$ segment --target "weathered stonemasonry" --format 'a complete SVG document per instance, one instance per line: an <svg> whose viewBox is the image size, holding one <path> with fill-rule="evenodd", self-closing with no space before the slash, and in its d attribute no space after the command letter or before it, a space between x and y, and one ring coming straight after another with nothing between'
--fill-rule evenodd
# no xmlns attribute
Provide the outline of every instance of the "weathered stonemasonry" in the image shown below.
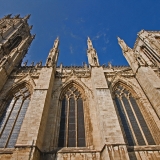
<svg viewBox="0 0 160 160"><path fill-rule="evenodd" d="M8 15L0 20L0 29L1 33L0 38L0 159L17 160L137 160L156 160L160 159L160 125L159 121L160 111L160 78L159 74L160 52L160 32L142 31L139 34L133 49L129 48L121 38L117 38L124 55L130 66L112 66L109 62L108 66L101 66L98 59L98 55L92 44L92 41L88 38L87 43L88 47L87 54L89 65L72 67L63 65L57 66L59 39L55 40L53 47L50 51L44 66L41 61L35 65L28 66L26 61L22 66L21 64L22 60L26 53L30 44L34 37L30 32L31 26L28 25L27 20L29 16L22 18L18 15L14 17Z"/></svg>

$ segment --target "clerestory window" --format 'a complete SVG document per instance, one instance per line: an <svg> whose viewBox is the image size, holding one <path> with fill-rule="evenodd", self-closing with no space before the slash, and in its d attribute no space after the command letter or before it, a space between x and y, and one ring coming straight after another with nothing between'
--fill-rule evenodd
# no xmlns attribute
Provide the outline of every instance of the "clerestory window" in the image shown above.
<svg viewBox="0 0 160 160"><path fill-rule="evenodd" d="M85 137L84 115L84 109L83 100L80 91L74 86L70 86L63 95L63 97L61 103L61 114L60 125L59 134L58 147L84 147L86 146Z"/></svg>
<svg viewBox="0 0 160 160"><path fill-rule="evenodd" d="M143 116L136 100L128 89L127 89L122 85L118 85L120 86L117 86L114 92L115 98L115 103L119 114L125 135L125 139L127 140L129 146L140 145L155 145L155 142L149 129Z"/></svg>
<svg viewBox="0 0 160 160"><path fill-rule="evenodd" d="M30 98L30 93L27 87L22 87L20 88L19 88L15 91L12 93L7 102L5 105L5 108L1 117L0 118L0 148L14 148L14 147L16 143L21 126L27 109L29 104Z"/></svg>

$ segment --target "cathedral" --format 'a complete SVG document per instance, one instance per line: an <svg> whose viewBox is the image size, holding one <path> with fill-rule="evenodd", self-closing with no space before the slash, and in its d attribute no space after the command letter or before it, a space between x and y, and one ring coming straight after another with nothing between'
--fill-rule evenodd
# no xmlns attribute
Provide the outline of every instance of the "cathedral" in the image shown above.
<svg viewBox="0 0 160 160"><path fill-rule="evenodd" d="M129 65L127 66L112 66L109 62L108 66L100 65L97 53L90 38L87 39L87 49L88 65L78 66L56 66L59 53L59 38L56 39L46 59L46 64L42 66L42 62L35 64L27 65L27 62L21 65L23 59L26 54L31 43L35 36L30 34L31 27L28 23L29 15L22 18L18 14L12 18L10 14L0 19L0 159L3 160L160 160L160 60L160 31L148 31L142 30L139 32L133 49L129 47L122 39L118 38L118 42L122 50L123 55L126 59Z"/></svg>

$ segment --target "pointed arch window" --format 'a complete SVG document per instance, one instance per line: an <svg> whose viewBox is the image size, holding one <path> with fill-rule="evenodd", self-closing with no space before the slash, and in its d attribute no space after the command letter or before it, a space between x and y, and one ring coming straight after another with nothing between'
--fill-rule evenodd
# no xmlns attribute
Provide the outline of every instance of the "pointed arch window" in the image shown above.
<svg viewBox="0 0 160 160"><path fill-rule="evenodd" d="M125 134L125 138L127 141L129 146L140 145L155 145L155 142L151 133L142 114L140 109L136 100L129 90L127 89L122 85L118 85L115 89L114 94L115 98L115 102L121 121L122 127L123 125L123 130Z"/></svg>
<svg viewBox="0 0 160 160"><path fill-rule="evenodd" d="M24 86L24 87L19 88L14 91L13 92L8 99L7 103L5 104L3 112L0 118L0 148L14 148L14 147L16 143L21 126L27 109L29 104L30 98L30 93L27 87Z"/></svg>
<svg viewBox="0 0 160 160"><path fill-rule="evenodd" d="M86 146L85 137L84 115L84 109L83 100L82 96L80 92L75 86L70 86L63 95L62 98L61 107L61 112L60 127L59 132L58 147L84 147Z"/></svg>

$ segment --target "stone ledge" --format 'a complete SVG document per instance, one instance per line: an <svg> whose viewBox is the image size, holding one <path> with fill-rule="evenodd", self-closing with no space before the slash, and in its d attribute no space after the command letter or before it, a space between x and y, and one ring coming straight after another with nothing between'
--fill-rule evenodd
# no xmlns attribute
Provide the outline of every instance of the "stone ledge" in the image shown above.
<svg viewBox="0 0 160 160"><path fill-rule="evenodd" d="M15 148L2 148L4 149L0 148L0 154L13 154L13 153L15 150Z"/></svg>
<svg viewBox="0 0 160 160"><path fill-rule="evenodd" d="M160 145L149 145L147 146L128 146L127 148L128 152L137 151L160 151Z"/></svg>

